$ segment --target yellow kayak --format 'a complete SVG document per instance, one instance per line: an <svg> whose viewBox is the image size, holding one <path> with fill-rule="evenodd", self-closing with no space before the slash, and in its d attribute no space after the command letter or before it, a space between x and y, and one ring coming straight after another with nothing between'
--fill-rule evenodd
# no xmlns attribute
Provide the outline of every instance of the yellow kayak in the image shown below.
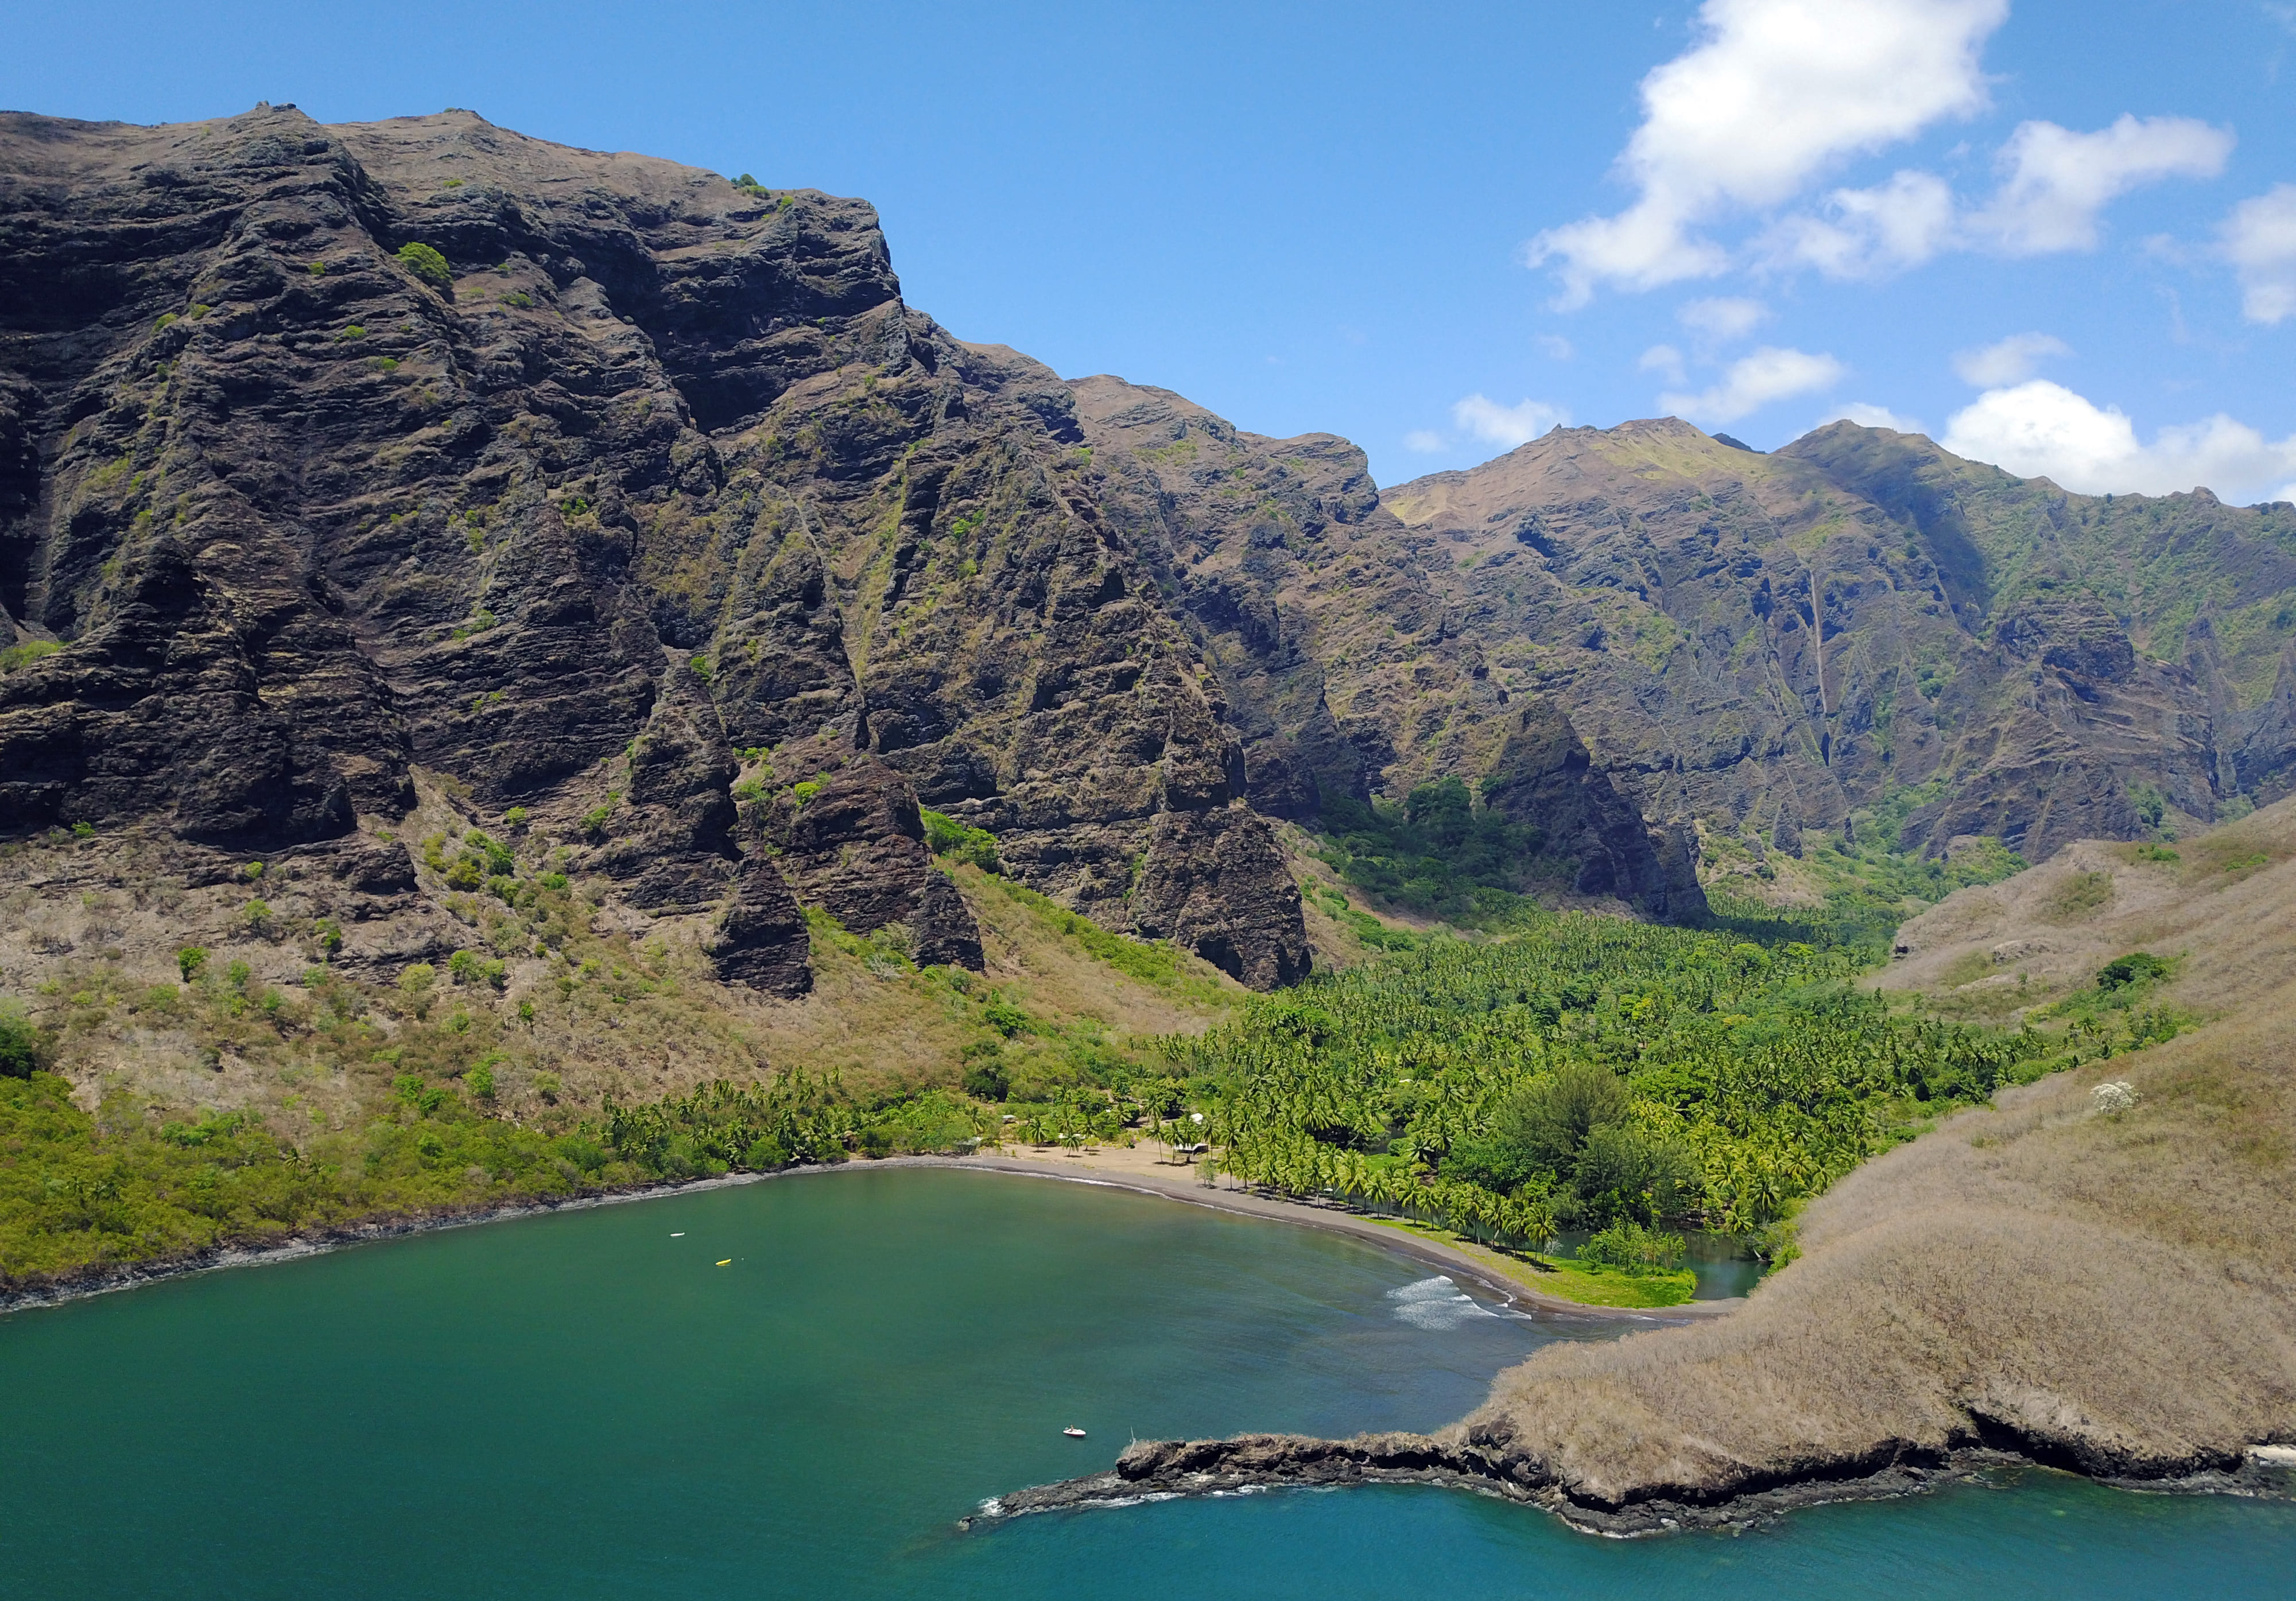
<svg viewBox="0 0 2296 1601"><path fill-rule="evenodd" d="M715 1263L715 1265L721 1266L729 1265L733 1259L724 1259Z"/></svg>

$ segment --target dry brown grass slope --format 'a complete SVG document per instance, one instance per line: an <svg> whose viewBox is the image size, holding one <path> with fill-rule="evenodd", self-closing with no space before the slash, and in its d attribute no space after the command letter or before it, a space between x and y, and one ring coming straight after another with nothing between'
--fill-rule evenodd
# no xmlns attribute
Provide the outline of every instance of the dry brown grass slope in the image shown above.
<svg viewBox="0 0 2296 1601"><path fill-rule="evenodd" d="M1447 1434L1591 1507L1652 1500L1706 1503L1777 1484L1936 1460L1960 1445L1997 1444L2106 1477L2166 1477L2237 1465L2249 1443L2296 1437L2296 803L2284 803L2180 846L2177 862L2139 861L2130 848L2078 845L2006 884L1963 893L1909 925L1893 984L1942 984L1968 954L2027 943L2003 968L2029 972L2028 990L2062 991L2110 957L2139 947L2183 959L2169 996L2212 1017L2177 1040L2008 1092L1853 1172L1809 1206L1802 1221L1803 1254L1727 1319L1593 1345L1558 1345L1500 1376L1486 1406ZM2117 1116L2093 1112L2090 1091L2107 1078L2131 1082L2142 1102Z"/></svg>

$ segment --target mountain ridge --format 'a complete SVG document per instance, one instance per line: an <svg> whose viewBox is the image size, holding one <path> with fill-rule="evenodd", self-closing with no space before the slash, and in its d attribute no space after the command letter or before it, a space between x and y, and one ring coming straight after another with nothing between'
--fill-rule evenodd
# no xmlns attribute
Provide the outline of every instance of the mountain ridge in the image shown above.
<svg viewBox="0 0 2296 1601"><path fill-rule="evenodd" d="M2147 838L2284 791L2296 755L2296 509L2231 510L2210 497L2078 497L1950 457L1924 440L1840 423L1762 454L1669 419L1554 432L1485 464L1381 490L1358 448L1336 436L1258 437L1171 393L1103 375L1070 380L1004 347L962 342L907 305L866 203L526 139L464 111L328 128L286 107L159 128L0 117L0 832L156 819L188 848L231 854L322 846L360 862L430 774L480 824L520 810L522 844L644 917L705 917L720 973L801 989L805 900L964 960L964 909L932 890L921 808L992 833L1005 871L1109 928L1173 941L1258 987L1292 983L1310 966L1299 897L1272 828L1456 778L1534 842L1511 886L1696 920L1700 842L1731 834L1780 851L1894 805L1912 850L1990 834L2039 855L2074 835Z"/></svg>

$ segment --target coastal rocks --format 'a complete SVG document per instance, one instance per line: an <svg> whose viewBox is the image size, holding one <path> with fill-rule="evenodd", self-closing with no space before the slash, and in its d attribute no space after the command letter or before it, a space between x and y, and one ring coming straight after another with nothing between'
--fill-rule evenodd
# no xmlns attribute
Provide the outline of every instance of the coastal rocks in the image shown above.
<svg viewBox="0 0 2296 1601"><path fill-rule="evenodd" d="M1374 1483L1404 1483L1468 1485L1529 1498L1423 1435L1393 1432L1332 1442L1298 1435L1255 1434L1217 1440L1136 1442L1123 1452L1111 1471L999 1496L985 1504L979 1517L960 1524L1096 1504L1123 1503L1150 1497L1218 1494L1276 1486L1324 1488Z"/></svg>

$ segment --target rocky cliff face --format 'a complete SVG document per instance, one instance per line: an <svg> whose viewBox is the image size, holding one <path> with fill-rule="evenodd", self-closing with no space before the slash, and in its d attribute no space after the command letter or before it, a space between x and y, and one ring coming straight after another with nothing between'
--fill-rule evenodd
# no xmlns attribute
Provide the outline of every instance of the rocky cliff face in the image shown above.
<svg viewBox="0 0 2296 1601"><path fill-rule="evenodd" d="M1446 554L1431 567L1501 683L1556 700L1645 811L1792 839L1898 790L1922 789L1905 843L1936 849L1957 835L1990 833L2038 857L2078 837L2137 837L2177 816L2205 823L2234 795L2275 799L2296 776L2286 707L2296 617L2296 506L2226 509L2205 492L2162 498L2079 496L1952 457L1924 439L1838 422L1766 456L1670 420L1557 431L1469 472L1439 474L1386 492L1382 504Z"/></svg>
<svg viewBox="0 0 2296 1601"><path fill-rule="evenodd" d="M551 147L461 113L329 128L284 106L232 118L160 128L0 118L0 831L154 818L193 844L242 853L324 844L404 814L423 769L482 818L525 807L530 839L646 912L717 912L711 947L724 974L786 993L805 983L800 894L865 930L901 921L922 959L978 962L978 937L918 842L918 799L995 830L1009 871L1111 926L1177 937L1254 984L1284 983L1307 970L1300 913L1205 658L1138 550L1102 512L1070 395L1048 371L1009 352L963 346L903 303L873 213L863 203L742 185L671 163Z"/></svg>
<svg viewBox="0 0 2296 1601"><path fill-rule="evenodd" d="M1186 620L1242 744L1249 797L1271 815L1313 821L1327 799L1402 795L1425 780L1455 774L1546 839L1544 853L1578 894L1620 898L1648 915L1693 919L1706 909L1683 839L1689 814L1654 808L1655 826L1588 754L1559 706L1532 690L1505 688L1490 671L1492 641L1479 635L1447 576L1440 542L1408 527L1381 505L1360 450L1328 434L1280 441L1248 434L1176 395L1102 376L1071 383L1100 500L1150 564L1160 590Z"/></svg>
<svg viewBox="0 0 2296 1601"><path fill-rule="evenodd" d="M424 772L480 821L525 808L529 842L640 912L708 917L721 971L785 992L804 984L803 901L958 963L976 943L920 845L919 803L995 832L1008 871L1110 927L1177 940L1257 985L1307 971L1300 911L1268 823L1455 775L1546 841L1546 878L1675 918L1701 909L1684 842L1693 821L1792 840L1882 796L1916 789L1910 843L1995 831L2032 854L2079 834L2133 835L2296 781L2296 508L2233 511L2201 495L2089 500L1956 461L1921 440L1840 424L1764 456L1669 421L1558 432L1480 468L1380 493L1345 440L1254 437L1176 396L1103 377L1068 382L1018 354L959 342L903 302L873 212L861 203L529 141L463 112L332 129L267 106L234 119L156 128L0 118L0 831L151 819L193 851L327 853L408 811Z"/></svg>

